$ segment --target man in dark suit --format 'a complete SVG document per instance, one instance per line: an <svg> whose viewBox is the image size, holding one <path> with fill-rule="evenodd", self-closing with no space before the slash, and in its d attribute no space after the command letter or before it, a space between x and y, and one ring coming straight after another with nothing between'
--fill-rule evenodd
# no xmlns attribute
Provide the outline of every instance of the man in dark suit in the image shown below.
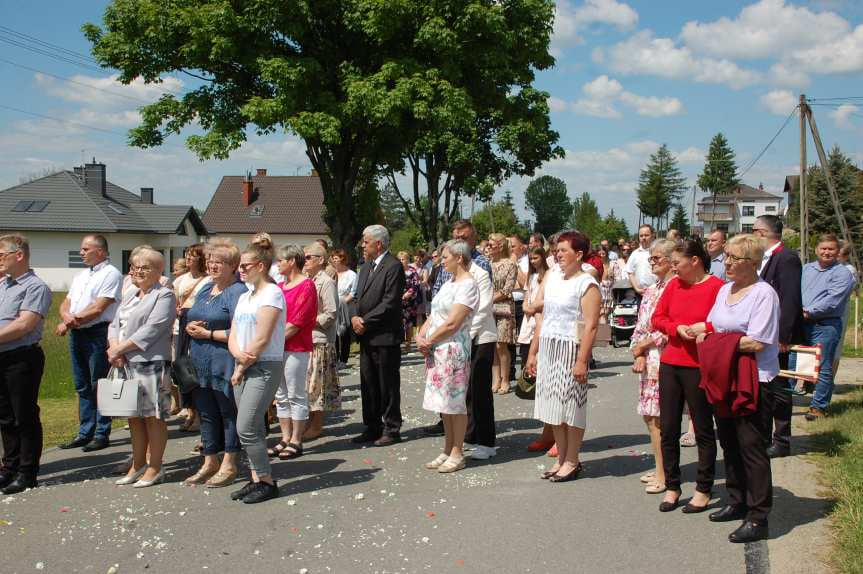
<svg viewBox="0 0 863 574"><path fill-rule="evenodd" d="M760 277L771 285L779 296L780 306L779 343L780 349L779 360L781 369L788 369L790 345L804 342L801 288L802 265L797 251L785 248L781 240L783 225L778 217L771 215L763 215L758 218L753 227L753 233L763 238L767 246L759 273ZM792 403L790 381L783 377L778 377L763 387L763 397L767 404L763 411L768 418L764 421L763 430L769 446L768 453L771 458L786 456L790 453Z"/></svg>
<svg viewBox="0 0 863 574"><path fill-rule="evenodd" d="M366 228L363 233L362 247L365 263L361 266L358 279L355 312L351 319L352 327L360 343L360 368L363 423L367 427L362 434L352 439L355 444L373 442L377 446L386 446L400 441L400 431L402 420L400 409L400 388L401 344L404 334L401 303L406 281L402 265L389 251L389 234L385 226L373 225Z"/></svg>

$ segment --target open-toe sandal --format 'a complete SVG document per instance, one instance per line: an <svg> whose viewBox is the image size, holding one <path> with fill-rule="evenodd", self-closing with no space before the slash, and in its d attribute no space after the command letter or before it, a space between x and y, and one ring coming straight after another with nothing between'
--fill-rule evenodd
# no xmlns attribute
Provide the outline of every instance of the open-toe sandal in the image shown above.
<svg viewBox="0 0 863 574"><path fill-rule="evenodd" d="M268 456L272 458L275 457L280 456L281 452L287 448L288 444L284 441L280 441L271 448L267 450Z"/></svg>
<svg viewBox="0 0 863 574"><path fill-rule="evenodd" d="M289 442L283 450L279 453L278 458L281 460L285 460L294 459L300 457L303 453L303 446L295 443Z"/></svg>
<svg viewBox="0 0 863 574"><path fill-rule="evenodd" d="M430 470L436 470L444 463L448 460L449 456L443 453L438 456L438 457L431 461L424 464L424 468Z"/></svg>

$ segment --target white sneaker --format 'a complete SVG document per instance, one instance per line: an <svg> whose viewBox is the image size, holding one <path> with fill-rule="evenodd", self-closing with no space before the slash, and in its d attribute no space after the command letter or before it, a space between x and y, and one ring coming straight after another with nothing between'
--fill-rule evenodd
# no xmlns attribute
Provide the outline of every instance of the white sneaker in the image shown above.
<svg viewBox="0 0 863 574"><path fill-rule="evenodd" d="M474 450L470 454L469 456L474 459L481 460L486 460L492 457L496 456L496 447L489 447L482 445L476 445Z"/></svg>

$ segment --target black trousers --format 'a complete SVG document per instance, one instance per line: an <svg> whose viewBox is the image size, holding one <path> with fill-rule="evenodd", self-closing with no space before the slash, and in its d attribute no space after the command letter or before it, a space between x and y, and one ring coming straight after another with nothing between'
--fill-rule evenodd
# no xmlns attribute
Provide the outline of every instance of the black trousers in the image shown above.
<svg viewBox="0 0 863 574"><path fill-rule="evenodd" d="M470 379L466 397L466 406L468 414L468 425L464 442L491 447L495 447L496 435L494 412L494 396L492 392L492 367L494 355L495 343L473 344L471 352L471 368Z"/></svg>
<svg viewBox="0 0 863 574"><path fill-rule="evenodd" d="M515 343L508 345L511 360L510 367L509 380L516 380L516 363L519 356L522 356L521 368L523 369L526 362L524 356L517 352L517 345ZM523 313L523 300L514 301L515 313L515 324L516 338L521 327L524 314Z"/></svg>
<svg viewBox="0 0 863 574"><path fill-rule="evenodd" d="M38 473L43 444L43 434L38 403L38 395L45 362L44 353L38 345L23 349L14 349L0 354L0 433L2 437L3 451L2 466L4 470L16 471L23 475L35 477Z"/></svg>
<svg viewBox="0 0 863 574"><path fill-rule="evenodd" d="M351 336L350 332L345 333L347 334L341 336L337 336L337 343L338 361L343 363L347 363L350 353L351 340Z"/></svg>
<svg viewBox="0 0 863 574"><path fill-rule="evenodd" d="M700 370L696 367L683 367L664 364L660 365L659 377L661 444L667 489L679 491L681 482L680 463L680 447L679 442L684 402L688 405L690 416L694 424L698 455L696 490L703 493L710 493L714 482L716 456L717 452L716 440L713 428L713 410L704 393L698 386L700 381Z"/></svg>
<svg viewBox="0 0 863 574"><path fill-rule="evenodd" d="M761 403L758 408L762 413L764 420L761 426L765 442L769 446L771 442L784 449L789 449L791 440L792 395L789 391L788 379L781 377L777 377L768 383L761 383L762 391L760 395ZM788 369L789 353L779 353L780 369Z"/></svg>
<svg viewBox="0 0 863 574"><path fill-rule="evenodd" d="M371 433L395 435L399 433L402 423L400 407L400 382L401 350L400 345L374 346L363 343L361 347L360 366L362 407L363 422Z"/></svg>
<svg viewBox="0 0 863 574"><path fill-rule="evenodd" d="M757 412L749 416L729 418L716 418L719 440L722 447L725 464L726 484L730 504L748 507L747 520L762 521L767 520L772 504L772 478L770 460L766 451L767 444L764 439L764 424L768 419L763 413L765 388L762 383Z"/></svg>

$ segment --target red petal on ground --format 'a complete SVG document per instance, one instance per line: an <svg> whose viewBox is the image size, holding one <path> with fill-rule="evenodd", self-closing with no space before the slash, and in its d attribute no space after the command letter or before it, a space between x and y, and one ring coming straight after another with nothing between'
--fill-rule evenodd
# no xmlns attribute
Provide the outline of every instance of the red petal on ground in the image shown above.
<svg viewBox="0 0 863 574"><path fill-rule="evenodd" d="M371 465L372 463L373 462L369 459L363 459L362 462L367 465Z"/></svg>
<svg viewBox="0 0 863 574"><path fill-rule="evenodd" d="M456 561L456 565L459 566L463 566L465 565L465 561L461 559L457 560Z"/></svg>
<svg viewBox="0 0 863 574"><path fill-rule="evenodd" d="M428 518L434 518L436 515L436 513L432 511L429 511L425 513Z"/></svg>
<svg viewBox="0 0 863 574"><path fill-rule="evenodd" d="M59 510L62 514L63 513L69 512L70 508L66 506L64 506L59 509Z"/></svg>

